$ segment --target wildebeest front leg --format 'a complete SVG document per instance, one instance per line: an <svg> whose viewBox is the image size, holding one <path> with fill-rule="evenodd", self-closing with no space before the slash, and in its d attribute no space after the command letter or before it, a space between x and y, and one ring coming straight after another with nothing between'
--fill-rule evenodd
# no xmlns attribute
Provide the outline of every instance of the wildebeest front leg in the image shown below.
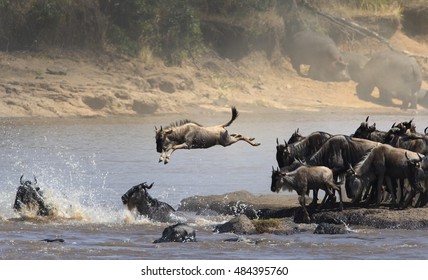
<svg viewBox="0 0 428 280"><path fill-rule="evenodd" d="M392 181L390 177L389 176L385 176L385 178L386 184L392 197L392 208L396 208L398 204L397 205L397 200L395 191L396 191Z"/></svg>
<svg viewBox="0 0 428 280"><path fill-rule="evenodd" d="M382 173L383 174L379 174L377 180L377 199L376 206L378 207L380 205L382 198L382 196L383 192L382 187L384 180L384 174Z"/></svg>
<svg viewBox="0 0 428 280"><path fill-rule="evenodd" d="M304 222L309 223L310 223L310 217L308 212L306 208L306 205L305 192L301 193L303 194L300 194L298 199L301 206L302 206L304 214Z"/></svg>
<svg viewBox="0 0 428 280"><path fill-rule="evenodd" d="M170 157L175 150L180 149L190 149L190 147L186 144L188 143L183 143L181 144L172 146L169 150L169 153L166 153L165 159L164 160L164 164L167 164L169 161Z"/></svg>

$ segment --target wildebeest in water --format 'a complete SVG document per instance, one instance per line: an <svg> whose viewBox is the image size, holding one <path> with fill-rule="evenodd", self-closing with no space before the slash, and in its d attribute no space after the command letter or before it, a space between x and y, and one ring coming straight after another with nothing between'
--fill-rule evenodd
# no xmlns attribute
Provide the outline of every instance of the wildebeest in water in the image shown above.
<svg viewBox="0 0 428 280"><path fill-rule="evenodd" d="M34 175L34 181L23 180L24 174L20 178L20 185L18 188L13 208L19 212L26 210L33 211L37 211L37 215L43 216L47 216L52 214L52 208L46 204L44 199L43 194L39 187L36 187L37 183L36 177Z"/></svg>
<svg viewBox="0 0 428 280"><path fill-rule="evenodd" d="M155 128L156 132L156 151L161 154L159 161L160 162L168 163L171 155L176 149L186 149L209 148L215 145L220 145L225 147L240 141L244 141L253 146L257 146L261 144L254 142L254 138L247 138L240 134L229 134L225 127L230 126L238 116L238 112L236 108L232 106L232 116L230 121L224 124L210 127L205 127L195 122L188 120L183 120L165 128L160 127L160 129Z"/></svg>
<svg viewBox="0 0 428 280"><path fill-rule="evenodd" d="M172 225L164 229L163 234L162 232L162 237L154 241L154 243L171 242L196 242L196 237L195 230L191 227L188 225L184 223L177 223L179 224Z"/></svg>
<svg viewBox="0 0 428 280"><path fill-rule="evenodd" d="M173 207L166 203L151 197L147 191L147 190L152 188L153 184L148 185L144 182L130 188L121 198L124 205L127 205L128 210L132 210L136 208L140 214L148 217L149 219L162 222L168 222L172 219L171 214L176 211Z"/></svg>

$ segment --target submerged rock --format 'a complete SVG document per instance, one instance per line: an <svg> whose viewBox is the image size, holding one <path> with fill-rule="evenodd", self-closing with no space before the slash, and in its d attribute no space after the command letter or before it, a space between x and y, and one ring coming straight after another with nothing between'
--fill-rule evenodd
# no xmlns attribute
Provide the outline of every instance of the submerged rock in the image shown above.
<svg viewBox="0 0 428 280"><path fill-rule="evenodd" d="M256 229L252 222L251 221L246 215L242 214L240 215L235 217L229 221L221 225L216 226L215 231L217 231L221 233L229 232L242 235L243 234L253 234L257 233Z"/></svg>
<svg viewBox="0 0 428 280"><path fill-rule="evenodd" d="M344 234L348 233L348 231L345 226L346 225L338 225L327 223L319 223L314 232L314 234Z"/></svg>

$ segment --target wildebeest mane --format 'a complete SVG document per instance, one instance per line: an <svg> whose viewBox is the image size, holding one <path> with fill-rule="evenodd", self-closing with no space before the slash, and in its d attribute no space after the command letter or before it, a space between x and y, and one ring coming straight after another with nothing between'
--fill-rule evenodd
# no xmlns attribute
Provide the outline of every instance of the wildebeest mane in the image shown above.
<svg viewBox="0 0 428 280"><path fill-rule="evenodd" d="M325 139L329 138L332 136L328 133L318 131L311 134L305 138L293 144L289 145L292 157L296 157L301 159L305 159L305 160L316 152L318 151L318 150L326 140Z"/></svg>
<svg viewBox="0 0 428 280"><path fill-rule="evenodd" d="M180 120L175 122L169 123L171 124L163 129L168 129L182 126L186 124L187 124L191 123L196 125L202 127L202 125L198 123L188 119L182 119L184 120Z"/></svg>

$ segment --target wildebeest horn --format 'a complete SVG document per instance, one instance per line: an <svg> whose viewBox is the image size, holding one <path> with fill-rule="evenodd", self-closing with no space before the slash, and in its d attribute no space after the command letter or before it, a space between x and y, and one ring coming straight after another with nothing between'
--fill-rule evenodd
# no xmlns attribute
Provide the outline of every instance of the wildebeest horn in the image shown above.
<svg viewBox="0 0 428 280"><path fill-rule="evenodd" d="M146 189L151 189L154 184L154 183L149 184L151 185L147 185L147 182L144 182L139 185Z"/></svg>
<svg viewBox="0 0 428 280"><path fill-rule="evenodd" d="M369 118L369 116L367 116L365 122L368 122Z"/></svg>
<svg viewBox="0 0 428 280"><path fill-rule="evenodd" d="M23 174L20 178L20 184L23 185L24 185L23 179L24 175Z"/></svg>
<svg viewBox="0 0 428 280"><path fill-rule="evenodd" d="M276 140L277 145L279 145L279 141L277 137ZM427 128L428 128L428 127L427 126Z"/></svg>
<svg viewBox="0 0 428 280"><path fill-rule="evenodd" d="M427 134L428 127L427 126L424 130L424 134Z"/></svg>
<svg viewBox="0 0 428 280"><path fill-rule="evenodd" d="M34 185L38 184L37 183L37 180L35 175L33 175L34 179Z"/></svg>
<svg viewBox="0 0 428 280"><path fill-rule="evenodd" d="M396 122L395 121L391 127L392 128L394 128L396 126Z"/></svg>

